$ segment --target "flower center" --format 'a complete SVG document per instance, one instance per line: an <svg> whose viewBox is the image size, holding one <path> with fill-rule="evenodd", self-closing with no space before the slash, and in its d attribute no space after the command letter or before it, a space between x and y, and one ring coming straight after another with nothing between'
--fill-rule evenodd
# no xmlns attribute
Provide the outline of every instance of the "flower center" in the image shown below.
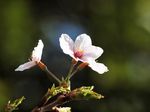
<svg viewBox="0 0 150 112"><path fill-rule="evenodd" d="M78 51L74 53L75 58L81 58L83 55L83 51Z"/></svg>

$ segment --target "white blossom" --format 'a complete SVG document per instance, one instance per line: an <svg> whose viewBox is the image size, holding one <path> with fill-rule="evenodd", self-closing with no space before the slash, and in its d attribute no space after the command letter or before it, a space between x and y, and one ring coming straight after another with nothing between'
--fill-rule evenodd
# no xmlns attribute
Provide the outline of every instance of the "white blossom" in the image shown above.
<svg viewBox="0 0 150 112"><path fill-rule="evenodd" d="M52 108L56 110L59 112L71 112L71 108L69 107L58 107L60 108L57 107Z"/></svg>
<svg viewBox="0 0 150 112"><path fill-rule="evenodd" d="M96 59L102 55L103 51L103 49L99 47L92 45L92 42L90 37L86 34L82 34L77 37L75 41L75 42L69 37L70 36L66 34L62 34L60 38L59 37L60 46L64 53L67 54L77 61L80 61L84 63L88 63L88 66L93 70L99 73L99 74L103 74L103 73L108 71L108 69L104 64L96 62Z"/></svg>
<svg viewBox="0 0 150 112"><path fill-rule="evenodd" d="M35 48L34 46L34 50L32 52L31 59L27 62L23 64L21 64L17 69L16 67L15 71L23 71L32 67L39 63L41 59L43 49L44 45L41 39L40 41L39 39L38 44Z"/></svg>

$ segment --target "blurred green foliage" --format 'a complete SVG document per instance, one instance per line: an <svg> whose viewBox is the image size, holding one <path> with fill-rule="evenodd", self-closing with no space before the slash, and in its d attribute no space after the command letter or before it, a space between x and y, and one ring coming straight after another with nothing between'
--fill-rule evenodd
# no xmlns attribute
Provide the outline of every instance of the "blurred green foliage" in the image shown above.
<svg viewBox="0 0 150 112"><path fill-rule="evenodd" d="M9 94L9 89L5 82L1 80L0 81L0 92L1 90L0 97L0 107L2 107L6 104L3 104L8 102L8 100L7 102ZM2 108L0 108L0 111L2 111Z"/></svg>
<svg viewBox="0 0 150 112"><path fill-rule="evenodd" d="M21 107L22 111L29 111L32 107L36 105L42 96L46 91L48 87L51 87L53 80L50 82L43 73L36 67L31 70L28 70L24 72L14 72L14 70L20 63L24 63L29 57L32 50L38 39L41 38L45 44L44 52L42 59L54 73L61 74L65 74L68 69L69 63L69 57L64 55L57 44L53 40L58 40L61 33L66 33L76 35L76 36L80 33L86 33L90 35L93 41L94 45L101 46L105 51L103 55L99 58L99 62L102 62L109 67L109 72L103 75L99 75L91 70L86 68L73 78L74 87L78 87L82 85L95 85L95 91L100 91L106 97L100 101L79 102L77 105L76 102L71 103L74 111L82 112L87 111L87 106L91 107L87 112L100 112L98 111L107 112L109 111L114 112L146 112L150 111L149 107L150 91L149 87L150 77L150 10L150 0L74 0L52 0L46 1L38 0L40 1L32 0L13 0L15 1L8 0L0 2L0 35L1 39L0 44L1 49L0 62L1 69L0 70L0 111L5 103L12 98L17 98L24 95L27 99ZM69 27L63 27L61 31L58 30L62 24L65 25L65 23L77 24L77 29L80 25L85 32L79 32L74 34L74 29ZM48 26L51 28L44 32L42 28ZM66 67L63 65L66 64Z"/></svg>

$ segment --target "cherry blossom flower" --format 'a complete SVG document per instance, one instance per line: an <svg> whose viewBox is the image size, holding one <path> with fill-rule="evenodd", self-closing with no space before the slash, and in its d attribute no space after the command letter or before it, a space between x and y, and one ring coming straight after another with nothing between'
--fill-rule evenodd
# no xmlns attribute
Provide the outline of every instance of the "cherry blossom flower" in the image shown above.
<svg viewBox="0 0 150 112"><path fill-rule="evenodd" d="M69 107L58 107L60 108L56 107L53 107L53 110L57 110L59 112L71 112L71 108Z"/></svg>
<svg viewBox="0 0 150 112"><path fill-rule="evenodd" d="M32 67L38 64L39 63L40 63L41 58L44 45L42 41L43 40L39 40L38 44L35 48L34 46L34 50L32 52L31 59L27 62L23 64L21 64L17 69L16 67L15 71L23 71Z"/></svg>
<svg viewBox="0 0 150 112"><path fill-rule="evenodd" d="M108 71L108 69L104 64L96 62L96 59L102 55L103 51L103 49L99 47L92 45L92 42L90 37L86 34L82 34L77 37L75 41L74 41L69 37L70 36L66 34L62 34L60 38L59 37L60 46L64 53L67 54L77 61L80 61L84 63L87 63L90 68L95 71L99 73L99 74L103 74L103 73Z"/></svg>

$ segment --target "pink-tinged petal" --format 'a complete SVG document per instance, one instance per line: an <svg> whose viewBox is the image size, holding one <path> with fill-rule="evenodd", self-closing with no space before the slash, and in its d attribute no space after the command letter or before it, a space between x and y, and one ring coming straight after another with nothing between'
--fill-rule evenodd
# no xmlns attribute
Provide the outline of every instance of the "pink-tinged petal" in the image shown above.
<svg viewBox="0 0 150 112"><path fill-rule="evenodd" d="M17 68L16 67L15 71L23 71L32 67L36 65L36 62L34 61L30 61L21 65Z"/></svg>
<svg viewBox="0 0 150 112"><path fill-rule="evenodd" d="M77 52L78 51L82 51L89 46L93 45L92 44L91 38L86 34L82 34L78 36L75 41L74 51Z"/></svg>
<svg viewBox="0 0 150 112"><path fill-rule="evenodd" d="M73 40L69 37L70 36L66 34L62 34L60 38L59 37L60 46L64 53L69 55L74 58L73 54L74 55L73 51L74 45L74 44Z"/></svg>
<svg viewBox="0 0 150 112"><path fill-rule="evenodd" d="M80 60L79 58L79 61L89 63L90 63L92 59L93 62L94 59L90 57L83 56Z"/></svg>
<svg viewBox="0 0 150 112"><path fill-rule="evenodd" d="M95 46L91 46L87 47L84 51L84 54L82 58L85 60L88 60L88 58L92 58L94 60L101 56L103 52L103 49L99 47Z"/></svg>
<svg viewBox="0 0 150 112"><path fill-rule="evenodd" d="M34 50L32 52L32 60L35 61L39 62L41 59L43 49L44 45L42 41L43 40L39 40L38 44L35 48L34 46Z"/></svg>
<svg viewBox="0 0 150 112"><path fill-rule="evenodd" d="M104 64L95 62L96 61L93 61L89 63L89 67L91 67L91 69L99 73L99 74L103 74L103 73L108 71L108 69Z"/></svg>

